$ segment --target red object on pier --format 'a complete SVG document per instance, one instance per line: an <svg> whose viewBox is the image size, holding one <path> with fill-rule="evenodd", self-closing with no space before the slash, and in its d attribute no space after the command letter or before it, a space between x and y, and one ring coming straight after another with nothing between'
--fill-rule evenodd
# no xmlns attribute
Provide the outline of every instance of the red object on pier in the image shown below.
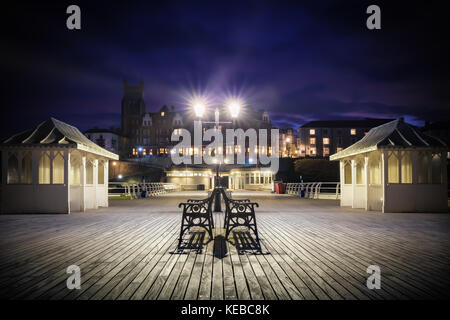
<svg viewBox="0 0 450 320"><path fill-rule="evenodd" d="M285 185L282 183L276 183L275 186L275 190L276 194L284 194L285 192Z"/></svg>

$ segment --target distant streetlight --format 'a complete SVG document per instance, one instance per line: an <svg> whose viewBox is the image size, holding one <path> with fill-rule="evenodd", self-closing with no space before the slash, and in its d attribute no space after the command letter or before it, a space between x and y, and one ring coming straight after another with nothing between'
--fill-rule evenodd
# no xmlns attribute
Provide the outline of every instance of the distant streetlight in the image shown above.
<svg viewBox="0 0 450 320"><path fill-rule="evenodd" d="M120 174L116 177L118 177L118 179L122 179L123 175L122 177L122 174Z"/></svg>

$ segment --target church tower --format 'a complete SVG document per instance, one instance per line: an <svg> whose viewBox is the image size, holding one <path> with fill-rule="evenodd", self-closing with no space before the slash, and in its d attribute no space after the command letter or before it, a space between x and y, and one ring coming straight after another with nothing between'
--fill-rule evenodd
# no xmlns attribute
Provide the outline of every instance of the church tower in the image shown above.
<svg viewBox="0 0 450 320"><path fill-rule="evenodd" d="M141 80L139 85L128 85L126 80L124 80L123 88L124 92L121 105L121 124L122 134L129 138L130 145L136 145L142 123L142 118L145 113L144 90L144 84L142 80Z"/></svg>

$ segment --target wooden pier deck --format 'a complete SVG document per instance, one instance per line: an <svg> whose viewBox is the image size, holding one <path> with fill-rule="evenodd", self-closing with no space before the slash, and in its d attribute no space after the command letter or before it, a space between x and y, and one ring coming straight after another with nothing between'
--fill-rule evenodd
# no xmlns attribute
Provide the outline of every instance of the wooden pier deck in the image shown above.
<svg viewBox="0 0 450 320"><path fill-rule="evenodd" d="M181 253L176 250L181 214L176 205L187 196L171 194L150 199L111 201L109 208L68 215L0 215L0 298L7 299L297 299L441 299L450 297L450 214L387 214L340 208L335 200L305 200L287 196L282 197L256 195L252 198L260 203L257 216L262 248L262 255L251 251L240 252L233 242L224 241L223 214L215 214L215 240L206 243L201 250L185 250ZM372 264L381 267L381 290L369 290L366 285L366 268ZM81 290L69 290L66 286L67 274L66 269L70 264L81 267ZM194 244L203 235L206 242L209 238L199 230L191 236Z"/></svg>

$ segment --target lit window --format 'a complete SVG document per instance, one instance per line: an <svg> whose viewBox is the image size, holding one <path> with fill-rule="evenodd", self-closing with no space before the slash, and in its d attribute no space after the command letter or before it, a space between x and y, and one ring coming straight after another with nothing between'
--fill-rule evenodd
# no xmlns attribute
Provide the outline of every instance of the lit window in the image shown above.
<svg viewBox="0 0 450 320"><path fill-rule="evenodd" d="M365 183L364 174L364 168L363 164L362 164L358 162L356 166L356 184L363 184Z"/></svg>
<svg viewBox="0 0 450 320"><path fill-rule="evenodd" d="M80 161L81 161L80 157L77 156L73 154L71 154L70 159L70 184L73 185L79 185L80 183ZM113 164L114 166L116 162L113 162Z"/></svg>
<svg viewBox="0 0 450 320"><path fill-rule="evenodd" d="M323 154L325 155L329 155L329 148L325 147L327 148L323 148Z"/></svg>
<svg viewBox="0 0 450 320"><path fill-rule="evenodd" d="M369 162L369 183L372 184L380 184L381 182L381 175L380 164L380 160L381 159L377 158Z"/></svg>
<svg viewBox="0 0 450 320"><path fill-rule="evenodd" d="M63 155L59 152L55 155L52 165L53 169L53 184L63 184L64 182L64 159Z"/></svg>
<svg viewBox="0 0 450 320"><path fill-rule="evenodd" d="M337 147L337 152L339 152L343 150L343 148L339 147Z"/></svg>
<svg viewBox="0 0 450 320"><path fill-rule="evenodd" d="M310 144L314 145L316 143L316 139L314 138L310 138Z"/></svg>
<svg viewBox="0 0 450 320"><path fill-rule="evenodd" d="M161 112L161 116L164 117L165 116L165 112Z"/></svg>
<svg viewBox="0 0 450 320"><path fill-rule="evenodd" d="M429 176L430 160L427 154L421 152L420 154L419 152L418 169L418 181L420 184L429 183Z"/></svg>
<svg viewBox="0 0 450 320"><path fill-rule="evenodd" d="M432 154L431 161L432 172L431 173L431 182L434 184L441 184L443 180L442 177L442 166L441 155L437 153L436 154Z"/></svg>
<svg viewBox="0 0 450 320"><path fill-rule="evenodd" d="M388 183L399 183L399 166L398 155L397 157L398 152L392 152L388 157Z"/></svg>
<svg viewBox="0 0 450 320"><path fill-rule="evenodd" d="M19 183L19 167L18 160L15 154L14 154L9 157L8 161L7 182L9 184L15 184Z"/></svg>
<svg viewBox="0 0 450 320"><path fill-rule="evenodd" d="M401 183L412 183L412 163L411 159L410 152L402 152L401 155L402 155L401 160Z"/></svg>
<svg viewBox="0 0 450 320"><path fill-rule="evenodd" d="M344 166L344 184L352 184L352 171L351 164L348 162L346 162Z"/></svg>
<svg viewBox="0 0 450 320"><path fill-rule="evenodd" d="M310 148L310 154L312 155L316 155L316 148Z"/></svg>
<svg viewBox="0 0 450 320"><path fill-rule="evenodd" d="M310 129L309 132L310 135L315 135L315 129Z"/></svg>
<svg viewBox="0 0 450 320"><path fill-rule="evenodd" d="M32 157L30 152L27 152L22 159L22 165L21 178L20 180L22 184L31 184L32 182Z"/></svg>
<svg viewBox="0 0 450 320"><path fill-rule="evenodd" d="M86 162L86 184L93 184L94 178L94 169L93 164L91 160L87 159Z"/></svg>
<svg viewBox="0 0 450 320"><path fill-rule="evenodd" d="M328 145L330 143L330 139L328 138L323 138L323 143L324 145Z"/></svg>
<svg viewBox="0 0 450 320"><path fill-rule="evenodd" d="M50 157L48 153L46 152L41 152L41 156L39 162L39 184L50 184Z"/></svg>
<svg viewBox="0 0 450 320"><path fill-rule="evenodd" d="M350 134L352 135L356 135L356 129L350 129Z"/></svg>

